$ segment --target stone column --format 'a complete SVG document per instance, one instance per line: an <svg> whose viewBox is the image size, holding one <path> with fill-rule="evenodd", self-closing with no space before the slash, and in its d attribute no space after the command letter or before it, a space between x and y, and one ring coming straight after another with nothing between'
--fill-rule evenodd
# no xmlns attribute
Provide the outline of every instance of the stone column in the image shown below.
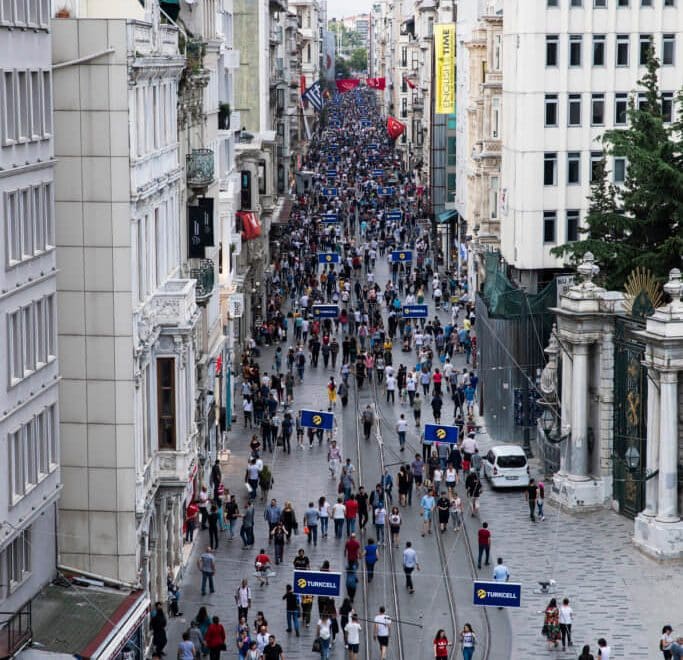
<svg viewBox="0 0 683 660"><path fill-rule="evenodd" d="M677 498L678 477L677 473L678 457L678 373L674 371L665 371L660 373L660 412L659 459L660 472L658 482L658 503L656 520L660 522L676 522L680 520L678 513Z"/></svg>
<svg viewBox="0 0 683 660"><path fill-rule="evenodd" d="M584 343L574 345L573 353L571 418L571 440L568 469L571 480L584 480L588 478L587 418L588 410L588 358L589 346Z"/></svg>
<svg viewBox="0 0 683 660"><path fill-rule="evenodd" d="M649 380L647 394L647 433L646 468L649 472L657 470L659 465L659 441L660 433L659 429L660 415L660 398L658 372L648 364L648 376ZM658 509L658 477L652 477L646 482L645 497L645 508L642 513L645 516L656 516Z"/></svg>
<svg viewBox="0 0 683 660"><path fill-rule="evenodd" d="M562 390L560 427L559 431L562 433L564 428L571 426L573 401L572 396L573 384L572 386L573 370L572 355L567 355L564 351L562 354ZM561 460L560 469L558 474L566 475L571 469L571 453L573 449L570 442L567 448L562 447L560 452ZM566 349L572 350L572 344L567 344Z"/></svg>

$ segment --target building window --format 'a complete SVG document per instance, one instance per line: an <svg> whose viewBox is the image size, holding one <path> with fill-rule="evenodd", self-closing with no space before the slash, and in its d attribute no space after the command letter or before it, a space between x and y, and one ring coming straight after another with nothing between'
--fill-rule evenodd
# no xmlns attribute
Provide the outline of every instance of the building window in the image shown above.
<svg viewBox="0 0 683 660"><path fill-rule="evenodd" d="M582 52L582 35L569 35L569 66L576 67L581 66Z"/></svg>
<svg viewBox="0 0 683 660"><path fill-rule="evenodd" d="M176 450L176 403L175 380L175 358L157 358L157 390L158 432L158 449L163 450Z"/></svg>
<svg viewBox="0 0 683 660"><path fill-rule="evenodd" d="M554 152L548 152L544 154L544 164L543 177L545 186L551 186L556 185L557 181L556 177L557 167L557 154Z"/></svg>
<svg viewBox="0 0 683 660"><path fill-rule="evenodd" d="M674 7L675 5L675 0L664 0L664 6L667 7Z"/></svg>
<svg viewBox="0 0 683 660"><path fill-rule="evenodd" d="M500 97L496 96L497 97L492 97L491 114L491 137L494 139L498 139L500 136Z"/></svg>
<svg viewBox="0 0 683 660"><path fill-rule="evenodd" d="M448 136L447 139L447 166L456 166L456 136Z"/></svg>
<svg viewBox="0 0 683 660"><path fill-rule="evenodd" d="M3 97L2 114L4 115L3 126L3 144L7 145L17 140L17 94L15 76L13 71L5 71L3 75Z"/></svg>
<svg viewBox="0 0 683 660"><path fill-rule="evenodd" d="M615 183L620 184L624 182L626 173L626 159L622 157L615 157L613 163L613 179Z"/></svg>
<svg viewBox="0 0 683 660"><path fill-rule="evenodd" d="M652 35L648 34L642 34L639 38L639 64L643 65L647 64L648 59L653 46Z"/></svg>
<svg viewBox="0 0 683 660"><path fill-rule="evenodd" d="M6 574L10 593L14 592L30 575L31 571L31 528L30 527L21 531L17 537L9 544L3 554L3 558L6 558L7 565L2 567Z"/></svg>
<svg viewBox="0 0 683 660"><path fill-rule="evenodd" d="M594 0L593 4L595 8L606 8L607 4L607 0Z"/></svg>
<svg viewBox="0 0 683 660"><path fill-rule="evenodd" d="M568 126L581 126L581 94L570 94L568 97Z"/></svg>
<svg viewBox="0 0 683 660"><path fill-rule="evenodd" d="M558 7L558 0L547 0L547 7Z"/></svg>
<svg viewBox="0 0 683 660"><path fill-rule="evenodd" d="M498 216L498 206L499 184L499 177L493 177L493 175L490 179L489 196L489 205L490 217L495 220Z"/></svg>
<svg viewBox="0 0 683 660"><path fill-rule="evenodd" d="M571 7L582 7L582 0L571 0Z"/></svg>
<svg viewBox="0 0 683 660"><path fill-rule="evenodd" d="M544 243L555 243L556 237L556 211L544 211L543 216L543 237Z"/></svg>
<svg viewBox="0 0 683 660"><path fill-rule="evenodd" d="M401 67L403 68L407 68L408 64L408 50L405 46L401 48Z"/></svg>
<svg viewBox="0 0 683 660"><path fill-rule="evenodd" d="M675 34L664 34L662 38L662 65L674 65L675 51Z"/></svg>
<svg viewBox="0 0 683 660"><path fill-rule="evenodd" d="M617 6L620 7L628 7L629 5L629 0L617 0Z"/></svg>
<svg viewBox="0 0 683 660"><path fill-rule="evenodd" d="M400 114L401 118L406 118L408 114L407 103L407 97L402 97L401 102L401 112Z"/></svg>
<svg viewBox="0 0 683 660"><path fill-rule="evenodd" d="M447 202L454 202L456 194L456 173L452 172L447 172Z"/></svg>
<svg viewBox="0 0 683 660"><path fill-rule="evenodd" d="M596 181L597 174L603 157L602 152L591 152L590 159L590 182Z"/></svg>
<svg viewBox="0 0 683 660"><path fill-rule="evenodd" d="M567 156L567 184L580 184L580 152L569 152Z"/></svg>
<svg viewBox="0 0 683 660"><path fill-rule="evenodd" d="M502 36L499 32L494 35L493 65L493 71L501 71L502 55Z"/></svg>
<svg viewBox="0 0 683 660"><path fill-rule="evenodd" d="M572 242L578 240L579 217L579 210L567 210L566 215L566 238L567 242Z"/></svg>
<svg viewBox="0 0 683 660"><path fill-rule="evenodd" d="M605 66L605 35L593 35L593 66Z"/></svg>
<svg viewBox="0 0 683 660"><path fill-rule="evenodd" d="M592 94L591 99L591 124L594 126L600 126L604 124L604 94Z"/></svg>
<svg viewBox="0 0 683 660"><path fill-rule="evenodd" d="M673 120L673 93L669 92L665 92L661 94L662 114L662 118L665 123L671 123Z"/></svg>
<svg viewBox="0 0 683 660"><path fill-rule="evenodd" d="M546 66L550 67L559 66L558 57L559 39L558 35L546 35Z"/></svg>
<svg viewBox="0 0 683 660"><path fill-rule="evenodd" d="M267 182L266 169L267 171L266 161L260 160L257 167L258 169L258 181L259 195L267 195Z"/></svg>
<svg viewBox="0 0 683 660"><path fill-rule="evenodd" d="M625 34L621 34L616 36L616 66L624 67L629 65L629 35Z"/></svg>
<svg viewBox="0 0 683 660"><path fill-rule="evenodd" d="M545 126L557 126L558 122L558 96L555 94L545 94Z"/></svg>
<svg viewBox="0 0 683 660"><path fill-rule="evenodd" d="M625 125L627 121L628 97L627 93L617 93L615 96L615 125Z"/></svg>

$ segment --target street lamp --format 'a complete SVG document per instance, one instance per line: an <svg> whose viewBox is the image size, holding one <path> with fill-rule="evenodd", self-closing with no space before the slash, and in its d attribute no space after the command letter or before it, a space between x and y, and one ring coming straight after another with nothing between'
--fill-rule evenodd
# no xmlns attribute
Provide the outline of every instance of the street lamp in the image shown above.
<svg viewBox="0 0 683 660"><path fill-rule="evenodd" d="M639 467L640 463L640 455L638 450L635 446L631 446L626 450L625 457L625 461L627 466L630 471L635 471Z"/></svg>

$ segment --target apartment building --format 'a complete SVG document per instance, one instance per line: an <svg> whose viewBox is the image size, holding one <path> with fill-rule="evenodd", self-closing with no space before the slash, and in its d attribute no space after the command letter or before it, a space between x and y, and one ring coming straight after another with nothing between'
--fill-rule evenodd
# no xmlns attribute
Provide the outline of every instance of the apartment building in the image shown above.
<svg viewBox="0 0 683 660"><path fill-rule="evenodd" d="M0 258L0 372L3 376L0 385L0 610L0 655L13 654L28 640L30 602L43 586L55 577L57 556L56 511L60 488L60 442L58 397L57 290L56 238L54 204L54 139L50 4L48 0L10 0L0 3ZM9 624L17 633L12 639L1 630Z"/></svg>
<svg viewBox="0 0 683 660"><path fill-rule="evenodd" d="M627 104L645 70L647 54L651 46L661 63L660 78L665 118L675 118L675 95L683 79L683 58L681 42L683 15L676 0L545 0L532 6L521 0L505 1L503 31L503 102L500 231L502 256L512 269L512 277L534 293L564 264L550 252L552 248L577 238L579 225L585 214L593 168L603 155L599 138L607 130L626 125ZM609 175L615 184L623 182L627 165L622 159L608 160Z"/></svg>

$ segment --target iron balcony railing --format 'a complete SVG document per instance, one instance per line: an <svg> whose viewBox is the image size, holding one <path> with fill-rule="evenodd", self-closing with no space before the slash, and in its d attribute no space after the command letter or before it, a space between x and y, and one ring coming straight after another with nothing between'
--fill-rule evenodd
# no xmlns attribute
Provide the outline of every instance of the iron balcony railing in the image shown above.
<svg viewBox="0 0 683 660"><path fill-rule="evenodd" d="M196 295L196 302L199 304L207 301L210 297L214 289L215 284L214 279L215 275L214 270L214 261L207 259L200 261L199 267L190 269L190 277L196 280L196 285L195 289Z"/></svg>
<svg viewBox="0 0 683 660"><path fill-rule="evenodd" d="M0 612L0 658L13 658L19 651L30 643L32 638L32 626L31 603L30 601L15 612Z"/></svg>
<svg viewBox="0 0 683 660"><path fill-rule="evenodd" d="M187 184L192 187L200 187L198 188L208 187L214 179L214 150L202 148L203 149L193 149L191 153L186 155Z"/></svg>

